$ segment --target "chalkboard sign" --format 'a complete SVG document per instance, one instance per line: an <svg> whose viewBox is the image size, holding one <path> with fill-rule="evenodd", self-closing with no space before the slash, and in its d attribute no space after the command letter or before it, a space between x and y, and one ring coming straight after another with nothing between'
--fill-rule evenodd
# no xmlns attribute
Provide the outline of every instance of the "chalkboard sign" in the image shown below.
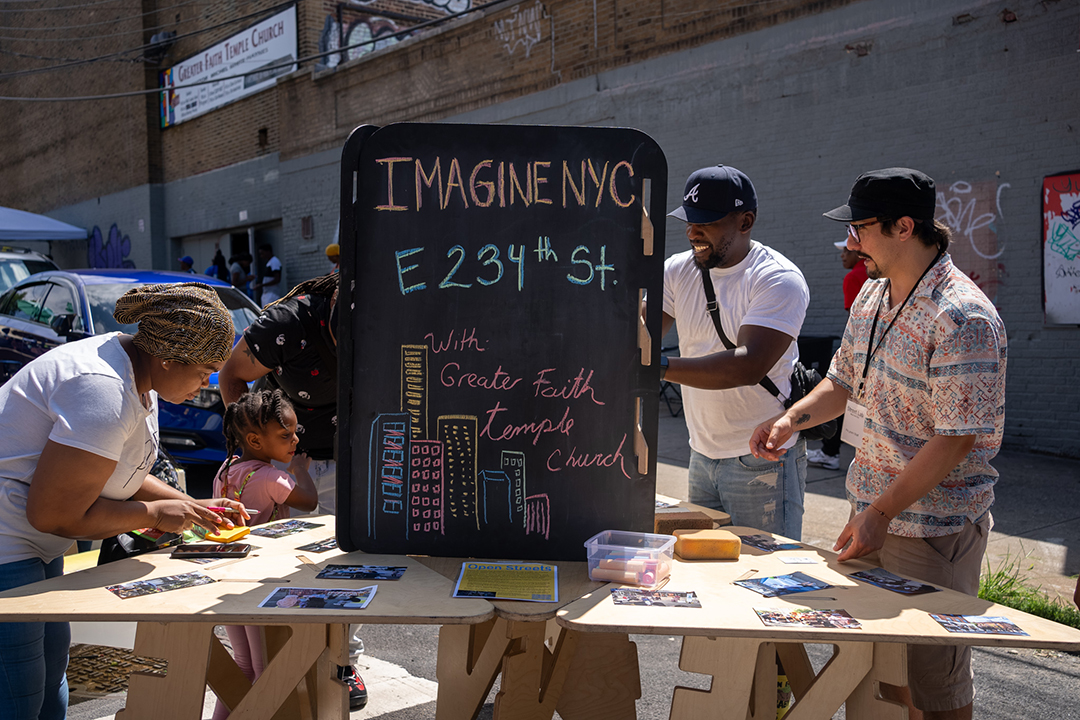
<svg viewBox="0 0 1080 720"><path fill-rule="evenodd" d="M345 145L342 164L340 372L338 475L338 542L345 550L523 559L585 559L584 541L603 528L651 531L653 520L664 226L649 219L664 216L667 168L663 153L653 140L637 130L563 127L398 124L357 129ZM642 321L644 296L655 298Z"/></svg>

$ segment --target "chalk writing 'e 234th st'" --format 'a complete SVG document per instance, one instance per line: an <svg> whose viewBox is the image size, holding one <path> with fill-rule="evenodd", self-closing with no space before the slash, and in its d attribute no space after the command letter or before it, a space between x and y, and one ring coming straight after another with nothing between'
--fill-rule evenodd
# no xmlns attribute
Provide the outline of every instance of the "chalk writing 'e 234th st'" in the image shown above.
<svg viewBox="0 0 1080 720"><path fill-rule="evenodd" d="M473 279L481 286L492 286L504 278L506 267L499 249L494 244L486 244L476 254L476 260L480 265L477 271L464 266L468 253L462 245L454 245L446 252L446 257L452 264L437 287L442 290L453 288L468 289L475 284L465 276L472 272L477 273ZM598 277L601 291L607 288L607 275L616 271L615 266L606 261L607 247L602 244L599 249L599 261L594 263L592 259L592 252L586 245L577 245L570 255L570 262L577 267L574 272L565 274L566 280L572 284L582 286L592 284ZM402 295L427 289L427 282L407 282L406 277L409 273L422 269L418 257L427 250L423 247L415 247L394 252L399 289ZM506 258L516 266L517 291L523 291L526 254L523 245L511 245L507 247ZM550 238L543 236L538 239L536 252L539 263L558 262L558 256L550 243ZM618 283L613 279L612 284Z"/></svg>

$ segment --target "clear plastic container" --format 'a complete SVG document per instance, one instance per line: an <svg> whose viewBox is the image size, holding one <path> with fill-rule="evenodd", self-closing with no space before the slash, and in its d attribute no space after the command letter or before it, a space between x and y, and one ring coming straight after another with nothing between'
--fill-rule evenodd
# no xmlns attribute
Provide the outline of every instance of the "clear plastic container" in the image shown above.
<svg viewBox="0 0 1080 720"><path fill-rule="evenodd" d="M599 533L584 543L587 553L590 580L617 583L652 589L663 583L670 574L675 537L671 535L654 534L614 530L607 530Z"/></svg>

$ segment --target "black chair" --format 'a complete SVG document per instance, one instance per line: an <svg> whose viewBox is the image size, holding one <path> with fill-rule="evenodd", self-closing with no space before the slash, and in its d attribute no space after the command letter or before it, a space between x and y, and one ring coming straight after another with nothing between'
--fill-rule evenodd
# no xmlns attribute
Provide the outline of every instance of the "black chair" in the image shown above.
<svg viewBox="0 0 1080 720"><path fill-rule="evenodd" d="M680 387L668 381L662 381L660 388L660 397L666 404L670 414L673 417L677 417L682 413L683 407ZM661 354L677 356L678 350L677 346L661 347Z"/></svg>

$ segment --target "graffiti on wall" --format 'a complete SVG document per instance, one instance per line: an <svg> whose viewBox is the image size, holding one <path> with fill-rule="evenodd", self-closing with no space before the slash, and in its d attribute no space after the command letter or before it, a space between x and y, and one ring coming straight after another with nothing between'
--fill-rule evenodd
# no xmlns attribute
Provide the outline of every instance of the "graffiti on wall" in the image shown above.
<svg viewBox="0 0 1080 720"><path fill-rule="evenodd" d="M542 28L541 20L544 16L544 7L540 0L536 0L532 6L516 5L512 7L510 17L494 21L494 31L496 36L510 56L520 47L523 48L525 58L529 57L532 48L540 41Z"/></svg>
<svg viewBox="0 0 1080 720"><path fill-rule="evenodd" d="M333 67L398 43L408 35L397 35L416 23L389 17L382 17L364 12L364 8L371 8L370 12L377 12L377 0L353 0L353 2L338 4L336 16L332 14L326 16L319 42L319 53L334 53L324 59L323 64ZM415 5L415 18L433 18L443 14L453 14L470 9L472 0L403 0L395 8L396 12L403 15L402 6ZM442 12L433 14L432 8ZM332 52L340 49L339 53Z"/></svg>
<svg viewBox="0 0 1080 720"><path fill-rule="evenodd" d="M1003 216L1001 209L1002 193L1011 185L994 181L982 181L976 182L958 181L937 192L936 219L947 225L952 231L953 236L949 251L955 264L969 276L991 300L995 299L998 288L1003 283L1007 272L1002 258L1006 245L1000 241L998 233Z"/></svg>
<svg viewBox="0 0 1080 720"><path fill-rule="evenodd" d="M103 236L99 226L94 226L89 238L88 253L88 267L92 268L105 269L136 268L135 263L129 257L131 246L130 236L122 234L115 222L109 229L107 240Z"/></svg>
<svg viewBox="0 0 1080 720"><path fill-rule="evenodd" d="M1045 319L1048 324L1080 324L1080 172L1044 177L1042 204L1043 230L1043 264Z"/></svg>

